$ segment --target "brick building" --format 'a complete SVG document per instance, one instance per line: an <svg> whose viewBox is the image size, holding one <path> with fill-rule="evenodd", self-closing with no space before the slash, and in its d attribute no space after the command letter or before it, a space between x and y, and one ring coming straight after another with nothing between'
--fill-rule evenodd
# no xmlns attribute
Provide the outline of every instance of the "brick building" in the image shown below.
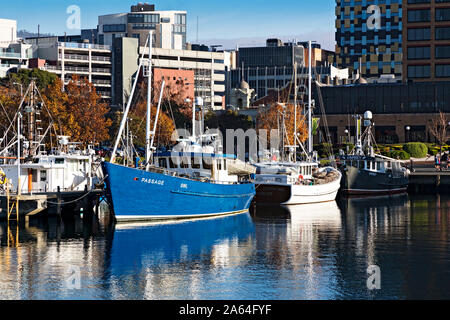
<svg viewBox="0 0 450 320"><path fill-rule="evenodd" d="M425 81L446 81L450 80L450 2L443 0L403 0L403 11L404 15L403 24L403 46L405 49L405 53L403 57L403 68L404 80Z"/></svg>

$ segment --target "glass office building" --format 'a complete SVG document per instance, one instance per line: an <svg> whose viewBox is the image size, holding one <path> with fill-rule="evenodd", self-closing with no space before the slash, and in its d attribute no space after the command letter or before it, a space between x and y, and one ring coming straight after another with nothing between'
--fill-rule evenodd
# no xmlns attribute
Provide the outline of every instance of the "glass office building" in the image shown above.
<svg viewBox="0 0 450 320"><path fill-rule="evenodd" d="M367 78L377 78L384 74L393 74L398 77L402 77L402 0L336 0L336 45L337 63L340 68L349 68L355 72L361 67L362 75Z"/></svg>

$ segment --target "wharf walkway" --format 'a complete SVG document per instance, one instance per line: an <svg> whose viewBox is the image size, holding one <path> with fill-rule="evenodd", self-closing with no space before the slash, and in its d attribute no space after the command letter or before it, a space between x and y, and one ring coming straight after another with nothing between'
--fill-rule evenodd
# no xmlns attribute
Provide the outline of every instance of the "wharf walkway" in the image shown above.
<svg viewBox="0 0 450 320"><path fill-rule="evenodd" d="M10 206L15 203L18 198L19 202L19 217L24 217L28 218L38 214L55 215L59 215L67 213L74 214L78 212L83 211L88 214L93 211L94 206L98 205L100 198L104 195L104 191L99 189L94 190L59 192L55 192L39 194L23 194L19 196L16 194L11 194L9 197ZM0 220L7 218L8 199L6 195L0 195ZM13 215L16 216L15 209Z"/></svg>

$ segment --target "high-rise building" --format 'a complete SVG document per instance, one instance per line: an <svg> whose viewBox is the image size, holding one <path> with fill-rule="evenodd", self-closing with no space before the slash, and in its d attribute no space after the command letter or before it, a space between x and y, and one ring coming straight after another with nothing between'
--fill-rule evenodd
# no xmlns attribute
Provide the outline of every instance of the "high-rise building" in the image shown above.
<svg viewBox="0 0 450 320"><path fill-rule="evenodd" d="M388 74L392 74L399 78L402 76L402 0L336 0L336 43L337 65L342 68L348 68L354 73L360 69L363 76L367 78L378 78L382 75Z"/></svg>
<svg viewBox="0 0 450 320"><path fill-rule="evenodd" d="M403 38L403 45L405 49L405 53L403 59L403 64L404 80L425 81L450 81L450 0L403 0L404 21Z"/></svg>
<svg viewBox="0 0 450 320"><path fill-rule="evenodd" d="M63 42L59 41L57 37L48 37L44 38L30 38L26 39L27 43L32 45L34 49L34 57L45 61L42 69L56 74L63 80L64 86L76 75L81 78L86 78L94 85L98 93L105 101L109 102L112 97L112 49L108 46L91 44L89 43Z"/></svg>
<svg viewBox="0 0 450 320"><path fill-rule="evenodd" d="M186 11L156 11L154 5L144 4L140 3L131 7L131 12L127 13L114 14L99 16L98 21L98 44L113 45L115 38L129 37L139 39L140 46L144 46L148 36L149 31L153 30L153 47L157 48L181 50L186 49L186 35L187 15Z"/></svg>

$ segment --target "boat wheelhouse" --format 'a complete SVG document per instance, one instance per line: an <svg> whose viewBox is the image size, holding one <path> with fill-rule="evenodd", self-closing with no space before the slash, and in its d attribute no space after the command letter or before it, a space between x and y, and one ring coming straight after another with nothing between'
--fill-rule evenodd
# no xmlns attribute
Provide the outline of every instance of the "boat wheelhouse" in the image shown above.
<svg viewBox="0 0 450 320"><path fill-rule="evenodd" d="M20 179L18 181L18 165L13 163L0 164L1 167L10 181L16 182L20 181L20 192L22 194L35 194L60 192L71 191L69 192L78 191L82 192L91 189L93 180L92 171L92 162L90 156L80 154L76 155L72 154L60 154L58 155L41 155L32 159L32 161L21 164L20 169Z"/></svg>
<svg viewBox="0 0 450 320"><path fill-rule="evenodd" d="M356 195L389 194L406 192L409 182L409 171L403 167L401 161L381 155L375 154L373 146L375 142L372 132L374 125L372 122L372 113L369 111L364 114L364 124L366 128L365 132L361 135L362 116L356 115L356 145L350 154L346 155L341 151L340 162L341 160L340 169L343 175L342 182L342 188L344 193Z"/></svg>

